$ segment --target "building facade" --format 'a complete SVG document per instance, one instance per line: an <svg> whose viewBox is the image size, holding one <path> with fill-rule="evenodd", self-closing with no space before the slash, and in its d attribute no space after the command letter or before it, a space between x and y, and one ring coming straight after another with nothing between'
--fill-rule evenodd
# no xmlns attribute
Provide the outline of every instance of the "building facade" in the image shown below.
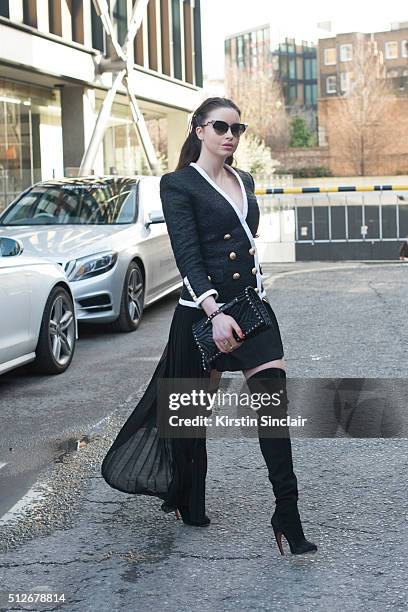
<svg viewBox="0 0 408 612"><path fill-rule="evenodd" d="M78 170L104 99L112 83L112 73L98 73L98 63L107 50L107 42L101 20L90 0L0 0L0 211L18 193L35 181L75 174ZM173 168L186 133L188 115L196 105L202 85L201 34L200 0L150 0L130 53L137 100L148 126L161 120L165 125L168 167ZM116 173L135 174L146 172L147 166L134 126L125 89L121 86L115 96L110 119L93 171L98 174ZM108 4L115 35L120 45L124 42L134 2L130 0L110 0Z"/></svg>
<svg viewBox="0 0 408 612"><path fill-rule="evenodd" d="M408 167L408 24L395 24L389 31L370 33L355 32L338 34L332 37L319 39L318 52L319 87L318 114L319 121L318 140L320 148L327 151L328 164L334 174L338 176L407 174ZM352 92L356 90L361 97L363 90L368 101L360 118L357 101L353 102ZM350 112L355 107L355 112L345 125L344 107ZM382 88L388 82L392 87Z"/></svg>
<svg viewBox="0 0 408 612"><path fill-rule="evenodd" d="M319 98L328 98L344 94L349 91L353 76L353 58L359 44L365 41L373 43L373 53L378 53L383 67L383 73L379 76L393 80L396 93L403 93L408 94L408 23L394 24L393 30L371 33L362 33L356 32L339 34L329 38L319 39L318 48L319 94Z"/></svg>
<svg viewBox="0 0 408 612"><path fill-rule="evenodd" d="M317 52L316 45L305 41L297 42L292 38L285 38L281 40L275 40L270 25L263 25L256 28L235 34L225 38L225 59L241 69L246 69L253 75L261 73L276 77L281 84L286 106L290 108L296 105L313 110L317 109Z"/></svg>

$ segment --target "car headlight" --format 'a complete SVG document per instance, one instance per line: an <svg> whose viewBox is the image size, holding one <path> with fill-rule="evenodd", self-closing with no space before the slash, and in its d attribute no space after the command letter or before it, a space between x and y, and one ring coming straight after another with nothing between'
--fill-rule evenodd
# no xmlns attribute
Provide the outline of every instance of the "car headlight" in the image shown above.
<svg viewBox="0 0 408 612"><path fill-rule="evenodd" d="M116 263L118 256L118 252L105 252L81 258L67 263L66 268L67 277L69 281L76 281L81 280L102 274L110 270Z"/></svg>

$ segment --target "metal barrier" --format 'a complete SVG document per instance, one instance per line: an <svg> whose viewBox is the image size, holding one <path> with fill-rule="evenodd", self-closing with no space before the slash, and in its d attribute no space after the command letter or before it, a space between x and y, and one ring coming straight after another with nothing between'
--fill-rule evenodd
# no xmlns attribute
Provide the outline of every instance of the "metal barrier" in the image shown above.
<svg viewBox="0 0 408 612"><path fill-rule="evenodd" d="M408 195L403 192L408 192L408 185L393 185L306 187L270 188L256 189L261 212L260 231L266 261L279 260L279 252L286 253L286 261L309 259L393 259L397 258L401 241L408 238Z"/></svg>
<svg viewBox="0 0 408 612"><path fill-rule="evenodd" d="M274 195L297 194L326 193L360 192L371 192L394 191L404 191L408 190L408 185L375 185L371 186L342 186L312 187L293 187L283 188L279 187L275 188L256 189L256 195Z"/></svg>

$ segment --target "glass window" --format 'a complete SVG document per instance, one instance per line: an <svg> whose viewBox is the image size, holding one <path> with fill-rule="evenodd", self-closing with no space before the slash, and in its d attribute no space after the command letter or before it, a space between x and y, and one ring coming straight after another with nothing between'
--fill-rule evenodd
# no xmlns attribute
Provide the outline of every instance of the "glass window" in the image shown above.
<svg viewBox="0 0 408 612"><path fill-rule="evenodd" d="M336 49L335 47L333 48L325 48L324 51L324 64L327 65L335 65L337 60L336 55Z"/></svg>
<svg viewBox="0 0 408 612"><path fill-rule="evenodd" d="M2 16L8 18L10 17L9 12L9 0L0 0L0 16Z"/></svg>
<svg viewBox="0 0 408 612"><path fill-rule="evenodd" d="M23 0L23 23L37 29L37 5L36 0Z"/></svg>
<svg viewBox="0 0 408 612"><path fill-rule="evenodd" d="M344 62L353 60L352 59L352 44L347 43L349 44L344 44L340 45L340 61Z"/></svg>
<svg viewBox="0 0 408 612"><path fill-rule="evenodd" d="M113 4L112 14L114 27L116 26L117 36L119 44L123 45L126 35L128 27L127 24L127 0L117 0Z"/></svg>
<svg viewBox="0 0 408 612"><path fill-rule="evenodd" d="M289 61L289 78L294 79L296 79L296 60L291 58Z"/></svg>
<svg viewBox="0 0 408 612"><path fill-rule="evenodd" d="M348 221L348 237L351 239L361 239L362 237L361 231L362 221L362 205L350 205L347 207Z"/></svg>
<svg viewBox="0 0 408 612"><path fill-rule="evenodd" d="M312 61L312 79L316 79L317 77L317 58L312 58L311 63Z"/></svg>
<svg viewBox="0 0 408 612"><path fill-rule="evenodd" d="M399 76L399 71L396 69L391 69L387 71L387 78L395 78Z"/></svg>
<svg viewBox="0 0 408 612"><path fill-rule="evenodd" d="M330 94L332 93L336 93L337 89L336 77L335 75L331 75L326 78L326 93Z"/></svg>
<svg viewBox="0 0 408 612"><path fill-rule="evenodd" d="M405 58L407 58L408 56L408 40L404 40L402 41L401 42L401 56Z"/></svg>
<svg viewBox="0 0 408 612"><path fill-rule="evenodd" d="M345 206L342 205L338 206L330 206L331 222L331 227L332 239L344 240L346 236L345 227Z"/></svg>
<svg viewBox="0 0 408 612"><path fill-rule="evenodd" d="M309 85L311 84L307 84L304 89L305 93L305 104L309 106L313 106L316 104L317 98L317 85L315 84Z"/></svg>
<svg viewBox="0 0 408 612"><path fill-rule="evenodd" d="M389 41L385 43L385 55L386 59L397 59L398 57L398 42L396 41Z"/></svg>
<svg viewBox="0 0 408 612"><path fill-rule="evenodd" d="M279 65L280 75L281 77L286 78L288 77L288 56L281 56L280 59Z"/></svg>
<svg viewBox="0 0 408 612"><path fill-rule="evenodd" d="M291 104L295 103L297 98L297 85L295 84L291 84L288 89L288 103Z"/></svg>
<svg viewBox="0 0 408 612"><path fill-rule="evenodd" d="M96 12L93 2L91 2L91 18L92 40L92 48L97 49L103 53L105 52L105 48L104 44L105 40L104 32L102 23Z"/></svg>
<svg viewBox="0 0 408 612"><path fill-rule="evenodd" d="M55 176L61 176L63 171L62 164L62 141L61 118L59 90L52 90L0 80L0 211L25 189L35 182ZM50 147L50 141L54 146Z"/></svg>
<svg viewBox="0 0 408 612"><path fill-rule="evenodd" d="M100 184L91 180L88 184L74 181L63 185L52 186L48 185L33 187L14 204L2 220L2 225L42 225L119 224L132 222L135 214L136 199L134 192L135 186L128 181L119 183L113 179L111 183L104 183Z"/></svg>
<svg viewBox="0 0 408 612"><path fill-rule="evenodd" d="M312 77L312 61L310 58L306 58L305 60L304 58L304 77L306 80L310 80Z"/></svg>
<svg viewBox="0 0 408 612"><path fill-rule="evenodd" d="M314 209L315 236L315 240L328 240L329 238L328 206L315 206Z"/></svg>
<svg viewBox="0 0 408 612"><path fill-rule="evenodd" d="M182 73L181 50L181 28L180 5L180 0L172 0L172 13L173 47L174 76L174 77L178 79L182 79Z"/></svg>
<svg viewBox="0 0 408 612"><path fill-rule="evenodd" d="M386 205L382 207L381 211L382 223L382 238L397 238L396 213L396 205Z"/></svg>

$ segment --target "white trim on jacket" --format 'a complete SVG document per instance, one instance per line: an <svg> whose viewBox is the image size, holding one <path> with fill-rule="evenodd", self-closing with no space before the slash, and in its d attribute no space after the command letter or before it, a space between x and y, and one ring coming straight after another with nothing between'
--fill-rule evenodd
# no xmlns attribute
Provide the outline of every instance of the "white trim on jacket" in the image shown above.
<svg viewBox="0 0 408 612"><path fill-rule="evenodd" d="M240 186L243 198L244 208L242 214L239 208L229 195L222 190L208 175L204 169L194 162L190 162L190 166L194 167L230 204L233 208L237 215L243 228L246 233L251 245L255 249L254 254L255 266L257 271L256 275L257 287L259 293L261 296L262 282L260 271L260 267L257 249L252 233L246 221L246 219L248 212L248 200L246 190L241 178L234 168L224 163L224 168L225 168L236 176Z"/></svg>

